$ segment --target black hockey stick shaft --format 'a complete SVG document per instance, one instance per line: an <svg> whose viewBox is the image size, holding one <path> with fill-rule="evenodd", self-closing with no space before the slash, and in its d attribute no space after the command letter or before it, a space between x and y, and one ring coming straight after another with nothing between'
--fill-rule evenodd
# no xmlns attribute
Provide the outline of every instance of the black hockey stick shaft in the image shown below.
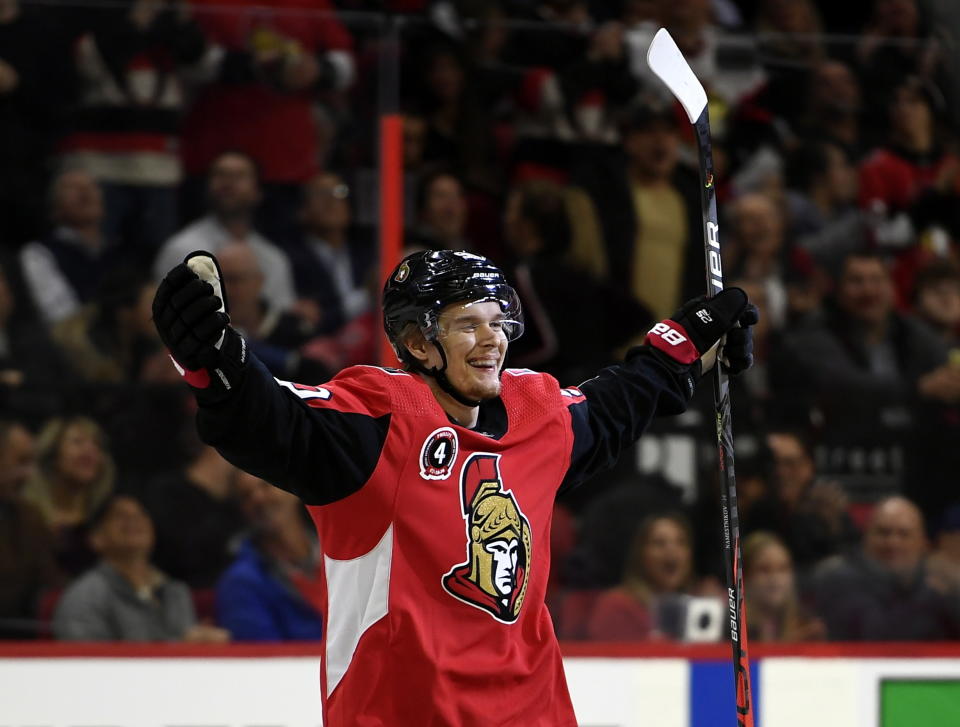
<svg viewBox="0 0 960 727"><path fill-rule="evenodd" d="M737 503L729 378L723 370L718 353L717 362L712 371L717 431L725 570L727 590L727 605L735 682L738 727L753 727L754 717L748 654L748 637L746 625L739 520ZM702 112L693 125L696 134L699 153L701 188L701 202L707 277L707 292L712 297L724 289L723 277L708 107L704 106Z"/></svg>

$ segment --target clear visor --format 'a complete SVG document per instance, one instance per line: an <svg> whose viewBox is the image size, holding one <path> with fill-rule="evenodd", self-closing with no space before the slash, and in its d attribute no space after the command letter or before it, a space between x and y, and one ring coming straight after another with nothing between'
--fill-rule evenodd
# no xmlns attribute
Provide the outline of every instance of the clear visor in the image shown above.
<svg viewBox="0 0 960 727"><path fill-rule="evenodd" d="M436 325L437 338L442 338L455 333L475 333L479 330L487 328L505 337L507 341L514 341L522 335L524 328L523 318L518 297L513 288L504 287L489 295L462 303L456 303L446 307L437 318Z"/></svg>

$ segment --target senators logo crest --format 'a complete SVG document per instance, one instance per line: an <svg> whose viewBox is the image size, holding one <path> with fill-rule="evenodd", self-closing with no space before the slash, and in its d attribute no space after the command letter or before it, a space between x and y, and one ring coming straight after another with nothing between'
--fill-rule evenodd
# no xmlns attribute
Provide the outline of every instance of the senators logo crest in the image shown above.
<svg viewBox="0 0 960 727"><path fill-rule="evenodd" d="M499 455L480 453L469 456L462 466L460 488L462 512L466 523L466 561L453 567L442 579L443 588L455 598L489 613L499 622L512 623L519 617L528 583L531 558L531 537L530 526L511 491L504 490L499 471Z"/></svg>

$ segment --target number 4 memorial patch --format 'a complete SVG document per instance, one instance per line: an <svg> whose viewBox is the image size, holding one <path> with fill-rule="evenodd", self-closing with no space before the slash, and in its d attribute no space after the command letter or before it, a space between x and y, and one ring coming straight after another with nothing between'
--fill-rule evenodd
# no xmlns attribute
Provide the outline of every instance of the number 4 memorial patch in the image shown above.
<svg viewBox="0 0 960 727"><path fill-rule="evenodd" d="M449 477L458 454L458 439L455 431L449 427L443 427L432 432L425 440L420 452L420 475L427 480L443 480Z"/></svg>

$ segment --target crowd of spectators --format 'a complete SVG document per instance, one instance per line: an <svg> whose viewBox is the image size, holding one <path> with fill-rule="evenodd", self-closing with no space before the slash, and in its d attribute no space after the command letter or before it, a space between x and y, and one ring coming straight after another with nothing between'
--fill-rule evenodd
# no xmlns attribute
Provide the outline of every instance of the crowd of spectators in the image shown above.
<svg viewBox="0 0 960 727"><path fill-rule="evenodd" d="M755 641L960 639L960 152L960 52L944 29L960 27L960 6L949 0L380 0L133 0L118 2L0 2L0 637L210 642L320 638L316 536L296 499L236 469L195 437L192 400L163 351L150 320L150 300L161 275L195 248L218 254L234 323L276 377L317 385L354 363L378 363L377 148L379 73L395 63L402 135L406 249L466 249L488 255L504 267L523 301L527 333L511 348L509 365L540 369L573 386L641 340L649 326L704 289L697 147L683 112L645 66L645 50L657 27L666 25L709 92L725 275L761 307L754 367L732 384L749 633ZM557 632L564 639L705 641L723 638L723 569L711 393L704 385L683 417L658 422L615 471L562 496L555 506L550 600Z"/></svg>

